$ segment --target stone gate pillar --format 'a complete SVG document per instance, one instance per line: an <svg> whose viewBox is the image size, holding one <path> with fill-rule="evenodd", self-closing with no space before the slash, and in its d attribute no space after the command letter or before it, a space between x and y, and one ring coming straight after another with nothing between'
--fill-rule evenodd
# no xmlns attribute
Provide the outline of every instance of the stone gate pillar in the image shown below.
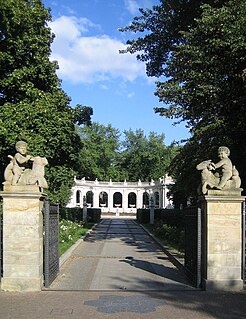
<svg viewBox="0 0 246 319"><path fill-rule="evenodd" d="M41 192L39 187L34 185L16 186L7 185L0 194L3 198L3 276L1 284L1 289L9 291L40 291L43 286L43 218L42 211L45 194Z"/></svg>
<svg viewBox="0 0 246 319"><path fill-rule="evenodd" d="M202 286L207 290L243 290L242 267L243 263L242 230L242 203L245 198L241 196L241 189L235 190L208 190L208 194L200 197L200 202L202 209Z"/></svg>

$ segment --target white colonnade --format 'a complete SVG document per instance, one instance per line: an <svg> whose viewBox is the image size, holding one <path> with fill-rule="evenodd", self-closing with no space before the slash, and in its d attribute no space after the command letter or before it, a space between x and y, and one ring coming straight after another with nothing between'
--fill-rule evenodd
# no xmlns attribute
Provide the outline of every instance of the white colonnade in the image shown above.
<svg viewBox="0 0 246 319"><path fill-rule="evenodd" d="M66 207L82 207L85 199L88 207L101 208L102 213L125 214L136 214L136 210L139 208L147 208L149 205L150 198L153 198L155 207L158 208L167 208L172 206L172 203L167 195L170 187L174 182L172 178L166 175L160 178L158 182L153 181L149 182L141 182L140 180L137 182L114 182L111 180L108 182L95 180L95 181L86 180L85 178L80 179L74 178L74 184L70 201Z"/></svg>

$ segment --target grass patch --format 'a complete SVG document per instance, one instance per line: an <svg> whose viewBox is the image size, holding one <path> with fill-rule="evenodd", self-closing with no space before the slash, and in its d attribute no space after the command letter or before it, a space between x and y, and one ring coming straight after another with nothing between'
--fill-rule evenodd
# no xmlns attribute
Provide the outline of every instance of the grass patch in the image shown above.
<svg viewBox="0 0 246 319"><path fill-rule="evenodd" d="M91 229L94 224L95 223L88 223L86 224L82 222L73 222L69 220L62 219L59 224L59 254L60 256L82 237L83 237L88 230Z"/></svg>

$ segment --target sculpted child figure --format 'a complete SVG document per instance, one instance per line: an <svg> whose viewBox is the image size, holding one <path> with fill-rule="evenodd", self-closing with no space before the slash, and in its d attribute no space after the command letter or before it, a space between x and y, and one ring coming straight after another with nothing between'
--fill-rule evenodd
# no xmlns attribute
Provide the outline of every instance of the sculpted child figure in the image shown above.
<svg viewBox="0 0 246 319"><path fill-rule="evenodd" d="M41 188L48 188L47 182L44 176L45 172L44 168L48 163L47 159L44 157L27 155L27 143L23 141L18 141L15 146L17 152L14 156L8 155L10 162L7 166L4 173L5 180L4 185L12 185L14 186L19 185L23 186L28 185L37 185Z"/></svg>
<svg viewBox="0 0 246 319"><path fill-rule="evenodd" d="M227 182L228 181L232 178L233 172L233 166L231 161L229 158L230 152L229 148L225 146L222 146L218 148L218 156L220 159L221 160L217 163L216 164L212 163L213 169L216 169L221 168L221 174L219 183L216 188L219 189L223 189L223 188Z"/></svg>
<svg viewBox="0 0 246 319"><path fill-rule="evenodd" d="M229 158L230 152L229 148L225 146L218 147L218 156L221 160L217 163L213 163L212 160L206 160L202 162L197 165L197 170L201 171L201 183L198 188L198 194L206 194L209 189L220 189L218 190L227 189L239 189L241 184L241 180L239 176L239 173ZM215 173L212 172L218 169Z"/></svg>
<svg viewBox="0 0 246 319"><path fill-rule="evenodd" d="M24 171L28 168L28 163L31 157L30 155L27 155L27 143L23 141L18 141L16 144L16 149L17 153L14 155L13 160L13 169L12 167L13 174L12 185L16 185Z"/></svg>

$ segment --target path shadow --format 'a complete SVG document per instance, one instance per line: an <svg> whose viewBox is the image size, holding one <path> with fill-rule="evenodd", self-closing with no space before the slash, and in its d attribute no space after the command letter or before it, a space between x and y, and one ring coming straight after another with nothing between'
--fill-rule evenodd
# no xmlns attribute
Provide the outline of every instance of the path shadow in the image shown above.
<svg viewBox="0 0 246 319"><path fill-rule="evenodd" d="M126 263L131 266L142 270L164 278L169 279L173 281L185 284L188 284L187 279L186 281L185 277L181 276L180 272L177 268L165 266L165 265L157 263L144 260L140 260L132 258L126 257L126 259L118 261Z"/></svg>

